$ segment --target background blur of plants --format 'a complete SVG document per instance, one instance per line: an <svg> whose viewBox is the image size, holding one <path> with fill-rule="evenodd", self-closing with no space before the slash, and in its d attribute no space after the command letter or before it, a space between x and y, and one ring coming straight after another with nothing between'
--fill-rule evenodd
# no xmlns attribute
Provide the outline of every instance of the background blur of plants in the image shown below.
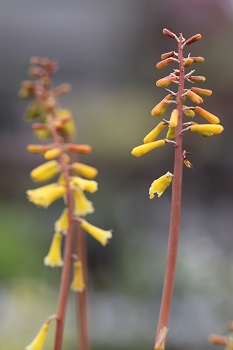
<svg viewBox="0 0 233 350"><path fill-rule="evenodd" d="M232 109L233 72L231 67L233 27L233 0L167 0L161 1L117 0L62 1L0 0L0 56L1 76L0 83L1 105L0 154L0 235L0 347L10 350L23 348L44 320L45 311L56 309L59 274L44 267L43 260L49 244L54 222L59 212L59 204L54 204L49 211L35 209L26 199L25 190L33 187L28 172L39 163L40 159L26 152L25 146L33 140L29 126L22 121L26 104L17 97L18 84L24 79L29 60L33 54L57 59L61 68L55 76L54 85L66 81L73 85L72 93L62 99L63 107L72 109L78 128L78 142L90 143L95 151L84 159L99 170L99 191L95 196L94 203L98 204L98 211L93 219L97 225L114 228L114 238L104 252L95 241L89 239L90 293L90 327L93 349L131 349L152 348L161 293L170 211L170 190L166 191L161 199L150 201L146 192L152 181L167 169L168 159L173 152L156 150L156 159L152 152L136 161L130 154L131 150L154 125L154 120L149 118L151 108L162 99L162 92L155 88L155 81L161 77L154 67L161 53L175 49L170 41L162 36L164 26L177 33L182 32L185 38L201 32L203 39L192 47L192 55L205 56L205 63L196 67L197 74L206 76L207 80L201 87L213 89L213 96L205 100L203 107L219 116L225 129L224 133L217 138L203 139L195 145L196 135L189 135L185 141L187 150L195 153L191 160L195 171L184 169L183 202L180 249L169 339L169 348L212 348L207 343L207 333L222 330L225 320L232 319L233 265L232 210L233 206ZM75 315L71 306L74 301L71 295L65 332L64 349L74 350L75 330Z"/></svg>

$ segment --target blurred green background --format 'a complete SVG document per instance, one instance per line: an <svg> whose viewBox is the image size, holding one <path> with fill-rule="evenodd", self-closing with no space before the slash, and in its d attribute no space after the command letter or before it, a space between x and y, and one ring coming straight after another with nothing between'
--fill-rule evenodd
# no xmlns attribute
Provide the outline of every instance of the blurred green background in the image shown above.
<svg viewBox="0 0 233 350"><path fill-rule="evenodd" d="M41 157L26 153L26 144L35 141L28 124L22 119L27 104L16 96L20 82L25 79L30 56L37 55L58 59L60 68L54 78L54 85L69 81L73 87L72 92L61 101L63 107L72 109L78 128L77 141L93 145L93 153L80 159L99 168L99 192L91 197L97 209L89 220L101 227L114 230L114 237L108 247L104 248L88 236L89 286L89 327L93 349L152 349L158 315L164 272L170 210L171 188L159 199L149 200L147 190L154 179L173 169L173 147L156 150L138 159L130 155L132 147L141 144L143 138L158 122L150 116L150 110L166 94L155 86L155 81L171 71L156 71L155 63L160 60L161 53L176 49L176 41L162 35L162 29L166 27L177 34L182 32L185 38L200 32L204 39L187 48L185 52L206 57L205 64L195 66L197 75L205 75L207 79L202 86L213 90L213 95L205 100L203 107L219 116L225 129L223 134L209 138L186 133L184 137L185 149L194 153L191 160L195 170L184 169L182 216L177 274L168 341L168 348L214 348L206 342L209 332L223 332L226 321L233 318L233 280L232 225L233 189L232 128L233 72L231 68L233 27L233 0L227 0L140 0L70 0L62 1L0 0L1 79L0 84L1 109L0 150L1 171L0 176L0 230L1 234L0 253L0 349L23 349L31 340L47 316L56 311L60 271L44 268L43 262L52 238L54 222L60 214L62 203L56 203L46 210L38 209L26 201L25 190L36 187L29 178L29 171L42 162ZM71 292L65 329L64 350L76 349L76 329L74 307L74 297ZM45 349L51 349L54 335L52 328Z"/></svg>

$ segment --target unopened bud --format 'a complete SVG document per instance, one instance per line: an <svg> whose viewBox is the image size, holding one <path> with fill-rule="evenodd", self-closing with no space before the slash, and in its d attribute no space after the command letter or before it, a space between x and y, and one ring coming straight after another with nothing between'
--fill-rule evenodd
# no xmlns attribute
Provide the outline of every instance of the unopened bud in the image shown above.
<svg viewBox="0 0 233 350"><path fill-rule="evenodd" d="M175 39L176 37L176 35L172 32L169 30L165 28L163 30L163 34L170 37Z"/></svg>
<svg viewBox="0 0 233 350"><path fill-rule="evenodd" d="M205 61L204 57L200 56L196 57L191 57L189 58L194 59L192 60L196 63L203 63Z"/></svg>
<svg viewBox="0 0 233 350"><path fill-rule="evenodd" d="M217 345L221 345L226 346L228 341L228 338L225 336L220 335L216 334L210 334L208 338L208 341L213 344Z"/></svg>
<svg viewBox="0 0 233 350"><path fill-rule="evenodd" d="M170 125L170 128L175 128L177 126L178 120L178 115L179 117L178 110L176 109L174 109L171 114L169 125Z"/></svg>
<svg viewBox="0 0 233 350"><path fill-rule="evenodd" d="M218 124L195 124L190 126L190 131L195 132L197 132L201 134L204 133L216 134L220 134L224 129L223 126L222 126Z"/></svg>
<svg viewBox="0 0 233 350"><path fill-rule="evenodd" d="M172 83L172 82L176 81L176 78L172 76L167 76L163 78L158 80L156 83L157 87L165 88L166 87Z"/></svg>
<svg viewBox="0 0 233 350"><path fill-rule="evenodd" d="M204 89L196 87L192 87L191 90L192 91L196 93L197 94L205 96L209 96L212 95L212 91L208 89Z"/></svg>
<svg viewBox="0 0 233 350"><path fill-rule="evenodd" d="M183 66L186 67L190 66L193 62L194 62L192 58L188 57L190 58L187 58L184 62Z"/></svg>
<svg viewBox="0 0 233 350"><path fill-rule="evenodd" d="M176 134L175 136L175 128L169 127L168 131L166 135L166 139L171 139L175 138Z"/></svg>
<svg viewBox="0 0 233 350"><path fill-rule="evenodd" d="M183 105L182 108L183 106L183 111L185 115L189 118L193 118L195 116L195 112L193 110L189 109L184 109L188 107L184 105Z"/></svg>
<svg viewBox="0 0 233 350"><path fill-rule="evenodd" d="M27 151L31 153L43 153L47 151L50 147L49 145L33 144L29 144L27 147Z"/></svg>
<svg viewBox="0 0 233 350"><path fill-rule="evenodd" d="M132 150L131 154L137 157L138 157L152 150L153 149L164 146L166 143L166 141L164 140L160 140L156 141L144 144L136 147Z"/></svg>
<svg viewBox="0 0 233 350"><path fill-rule="evenodd" d="M43 68L36 66L32 66L34 67L30 67L28 71L28 74L34 78L42 78L46 76L47 74L47 73Z"/></svg>
<svg viewBox="0 0 233 350"><path fill-rule="evenodd" d="M90 153L92 149L90 145L82 144L67 144L66 147L69 151L74 152L85 154L89 154Z"/></svg>
<svg viewBox="0 0 233 350"><path fill-rule="evenodd" d="M56 97L64 94L70 92L72 87L71 86L71 85L67 83L63 83L65 84L62 84L53 89L53 92Z"/></svg>
<svg viewBox="0 0 233 350"><path fill-rule="evenodd" d="M194 92L190 90L189 90L187 94L187 97L193 102L197 104L203 103L203 99L198 95Z"/></svg>
<svg viewBox="0 0 233 350"><path fill-rule="evenodd" d="M159 69L165 68L165 67L174 62L174 59L170 57L168 58L167 58L161 61L156 64L156 68Z"/></svg>
<svg viewBox="0 0 233 350"><path fill-rule="evenodd" d="M193 168L192 164L186 157L183 161L183 162L187 168Z"/></svg>
<svg viewBox="0 0 233 350"><path fill-rule="evenodd" d="M169 103L165 101L167 100L169 100L167 101L172 100L173 97L172 94L168 94L164 99L151 110L151 115L154 116L159 116L163 115Z"/></svg>
<svg viewBox="0 0 233 350"><path fill-rule="evenodd" d="M167 125L163 122L161 122L144 138L143 141L144 143L148 143L153 142L156 138L162 131L165 127Z"/></svg>
<svg viewBox="0 0 233 350"><path fill-rule="evenodd" d="M161 55L161 59L164 60L170 57L173 57L175 55L175 51L171 51L166 53L165 53Z"/></svg>
<svg viewBox="0 0 233 350"><path fill-rule="evenodd" d="M19 92L19 97L22 98L27 98L34 97L35 91L35 83L32 81L23 81L21 84L21 86Z"/></svg>
<svg viewBox="0 0 233 350"><path fill-rule="evenodd" d="M60 150L62 149L55 148L47 150L44 154L44 158L48 160L50 160L56 158L61 155L62 151Z"/></svg>
<svg viewBox="0 0 233 350"><path fill-rule="evenodd" d="M35 56L30 59L30 63L33 65L37 65L42 67L50 74L54 72L57 68L58 67L58 63L54 60L52 60L47 58Z"/></svg>
<svg viewBox="0 0 233 350"><path fill-rule="evenodd" d="M187 45L189 45L201 39L202 38L201 34L197 34L193 36L188 39L185 43Z"/></svg>
<svg viewBox="0 0 233 350"><path fill-rule="evenodd" d="M205 81L207 79L203 76L189 76L191 77L187 78L193 82L201 83Z"/></svg>
<svg viewBox="0 0 233 350"><path fill-rule="evenodd" d="M202 108L198 106L195 107L195 112L202 116L204 118L212 124L219 124L220 122L219 118L211 113Z"/></svg>

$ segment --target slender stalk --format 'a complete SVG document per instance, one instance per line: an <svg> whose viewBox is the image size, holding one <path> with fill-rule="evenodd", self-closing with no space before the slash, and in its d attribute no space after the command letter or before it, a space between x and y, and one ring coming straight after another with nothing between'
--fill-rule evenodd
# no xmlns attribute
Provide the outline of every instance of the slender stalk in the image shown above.
<svg viewBox="0 0 233 350"><path fill-rule="evenodd" d="M79 345L78 350L89 350L90 346L89 344L87 320L87 300L88 302L87 287L85 290L81 293L76 293L77 320L79 339ZM81 260L82 264L84 279L85 285L87 286L87 268L86 245L86 237L81 227L79 222L77 222L76 233L76 250L80 260Z"/></svg>
<svg viewBox="0 0 233 350"><path fill-rule="evenodd" d="M182 137L181 133L182 127L182 95L184 91L184 69L183 64L182 35L180 35L178 43L178 56L180 73L177 100L177 107L179 114L178 124L176 128L176 140L177 145L175 148L174 167L172 191L172 197L169 235L167 256L164 283L159 317L156 338L157 343L161 330L165 327L168 328L174 284L177 254L178 250L178 241L180 222L181 199L182 187L182 172L183 166L182 143Z"/></svg>
<svg viewBox="0 0 233 350"><path fill-rule="evenodd" d="M62 348L63 333L67 303L70 282L71 264L71 260L73 237L74 226L73 217L73 206L74 208L72 193L69 183L69 172L64 159L63 155L61 153L60 159L60 163L64 177L65 181L66 190L67 198L67 202L69 221L64 250L64 265L62 271L59 296L58 303L57 318L55 335L54 350L61 350ZM61 146L60 138L57 132L53 122L53 118L52 115L49 119L50 123L50 128L55 144L58 149L61 149L62 145Z"/></svg>

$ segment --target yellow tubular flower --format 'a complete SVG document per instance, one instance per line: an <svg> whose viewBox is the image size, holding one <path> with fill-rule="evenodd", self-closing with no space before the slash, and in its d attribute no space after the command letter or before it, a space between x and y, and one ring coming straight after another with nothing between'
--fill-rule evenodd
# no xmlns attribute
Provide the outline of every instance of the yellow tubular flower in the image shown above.
<svg viewBox="0 0 233 350"><path fill-rule="evenodd" d="M73 163L72 166L73 169L81 175L89 179L92 179L96 177L98 173L98 170L95 168L91 166L81 163Z"/></svg>
<svg viewBox="0 0 233 350"><path fill-rule="evenodd" d="M220 122L220 121L218 117L214 115L202 108L198 106L196 106L195 109L196 112L212 124L219 124Z"/></svg>
<svg viewBox="0 0 233 350"><path fill-rule="evenodd" d="M72 291L81 293L82 292L85 290L85 285L84 281L83 274L82 262L79 260L80 261L75 261L73 265L74 265L74 274L72 282L70 287Z"/></svg>
<svg viewBox="0 0 233 350"><path fill-rule="evenodd" d="M55 223L55 231L58 232L63 232L61 233L66 234L68 229L69 221L68 212L68 208L65 208L62 213L58 220Z"/></svg>
<svg viewBox="0 0 233 350"><path fill-rule="evenodd" d="M44 153L44 157L46 160L50 160L56 158L60 156L62 152L60 149L56 148L53 148L48 150Z"/></svg>
<svg viewBox="0 0 233 350"><path fill-rule="evenodd" d="M159 116L163 115L169 103L165 101L168 100L172 100L173 97L172 94L168 94L164 99L151 110L151 115L154 116Z"/></svg>
<svg viewBox="0 0 233 350"><path fill-rule="evenodd" d="M171 114L170 121L170 128L175 128L177 126L178 120L178 115L179 117L178 110L176 109L174 109Z"/></svg>
<svg viewBox="0 0 233 350"><path fill-rule="evenodd" d="M26 346L25 350L43 350L44 345L49 328L49 324L47 323L44 323L36 336L31 343L27 346Z"/></svg>
<svg viewBox="0 0 233 350"><path fill-rule="evenodd" d="M35 205L40 206L46 208L55 201L65 195L66 191L65 187L57 184L58 183L53 183L48 185L40 187L39 188L26 191L29 201L34 203Z"/></svg>
<svg viewBox="0 0 233 350"><path fill-rule="evenodd" d="M96 181L92 180L83 179L83 178L75 176L73 176L69 179L71 179L70 184L72 188L75 188L77 186L82 190L89 191L87 192L93 193L97 191L98 189L98 183Z"/></svg>
<svg viewBox="0 0 233 350"><path fill-rule="evenodd" d="M175 138L175 128L172 128L170 126L166 135L166 138L169 139Z"/></svg>
<svg viewBox="0 0 233 350"><path fill-rule="evenodd" d="M150 199L152 199L154 198L154 194L157 193L159 198L162 194L163 194L164 190L169 186L172 180L173 176L174 175L169 172L166 173L166 174L155 180L154 180L149 189L149 193Z"/></svg>
<svg viewBox="0 0 233 350"><path fill-rule="evenodd" d="M108 243L108 240L112 238L112 234L111 230L105 231L107 230L103 230L89 223L86 220L82 220L80 224L81 227L87 232L93 236L98 242L104 246Z"/></svg>
<svg viewBox="0 0 233 350"><path fill-rule="evenodd" d="M148 143L153 142L156 138L162 131L165 127L167 125L163 122L161 122L144 138L143 141L144 143Z"/></svg>
<svg viewBox="0 0 233 350"><path fill-rule="evenodd" d="M62 235L60 232L56 232L53 237L53 238L48 254L44 259L44 264L53 268L55 267L59 267L63 266L63 260L61 255L61 251Z"/></svg>
<svg viewBox="0 0 233 350"><path fill-rule="evenodd" d="M31 171L30 175L33 181L34 180L36 182L41 182L49 180L60 173L60 167L57 161L53 160L45 163L37 167Z"/></svg>
<svg viewBox="0 0 233 350"><path fill-rule="evenodd" d="M74 201L74 215L77 216L85 216L90 213L92 213L94 212L94 208L92 202L87 199L84 193L81 189L77 188L74 191L73 189Z"/></svg>
<svg viewBox="0 0 233 350"><path fill-rule="evenodd" d="M205 133L216 134L220 134L224 129L221 125L217 124L196 124L189 127L192 132Z"/></svg>
<svg viewBox="0 0 233 350"><path fill-rule="evenodd" d="M197 94L205 96L210 96L212 95L212 91L208 89L205 89L196 87L192 87L191 90Z"/></svg>
<svg viewBox="0 0 233 350"><path fill-rule="evenodd" d="M194 92L190 90L189 90L187 94L187 97L193 102L197 104L203 103L203 99L197 94Z"/></svg>
<svg viewBox="0 0 233 350"><path fill-rule="evenodd" d="M138 157L152 150L153 149L163 146L167 143L166 142L165 140L159 140L157 141L156 141L144 144L136 147L132 150L131 154Z"/></svg>

